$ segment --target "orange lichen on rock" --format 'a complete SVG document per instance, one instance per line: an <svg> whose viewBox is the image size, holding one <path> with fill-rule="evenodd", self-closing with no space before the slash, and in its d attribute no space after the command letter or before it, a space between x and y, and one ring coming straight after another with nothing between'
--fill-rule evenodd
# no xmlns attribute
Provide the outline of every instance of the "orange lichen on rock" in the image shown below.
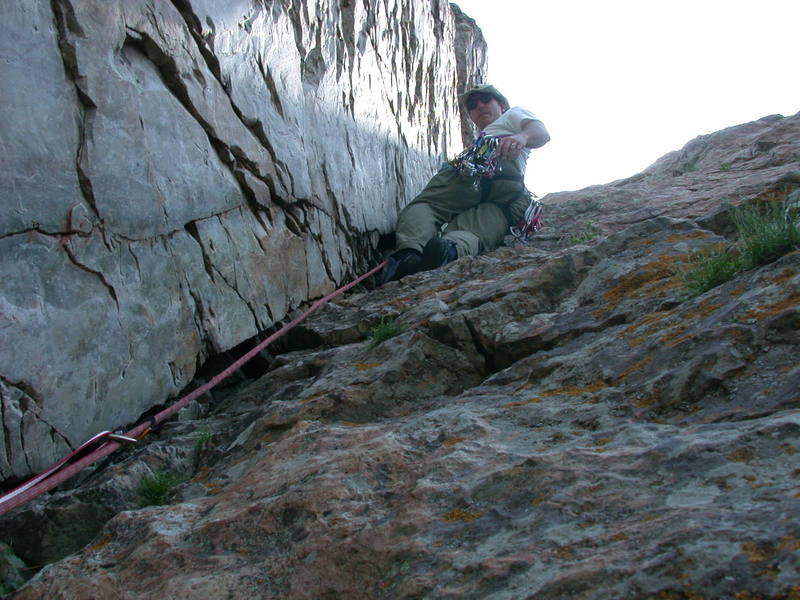
<svg viewBox="0 0 800 600"><path fill-rule="evenodd" d="M108 534L104 534L96 543L88 547L88 551L94 551L99 550L106 546L112 541L112 537Z"/></svg>
<svg viewBox="0 0 800 600"><path fill-rule="evenodd" d="M449 448L463 442L466 438L458 436L454 436L447 439L442 442L442 447Z"/></svg>
<svg viewBox="0 0 800 600"><path fill-rule="evenodd" d="M209 466L202 465L198 470L194 476L190 481L193 483L198 483L208 478L209 472Z"/></svg>
<svg viewBox="0 0 800 600"><path fill-rule="evenodd" d="M750 541L742 543L742 549L743 551L751 562L762 562L770 559L774 554L774 549L768 545Z"/></svg>
<svg viewBox="0 0 800 600"><path fill-rule="evenodd" d="M504 408L511 408L523 406L528 405L534 403L541 403L543 399L536 397L523 401L516 401L507 403L501 406Z"/></svg>
<svg viewBox="0 0 800 600"><path fill-rule="evenodd" d="M753 459L755 454L753 448L748 446L744 446L736 449L730 452L726 457L729 460L735 462L748 462Z"/></svg>
<svg viewBox="0 0 800 600"><path fill-rule="evenodd" d="M635 372L640 370L646 366L651 363L654 357L651 355L644 358L630 365L619 375L618 380L620 382L626 379L630 375Z"/></svg>
<svg viewBox="0 0 800 600"><path fill-rule="evenodd" d="M661 321L673 311L657 311L655 312L649 313L642 318L636 321L621 331L618 335L618 337L624 337L642 327L651 325Z"/></svg>
<svg viewBox="0 0 800 600"><path fill-rule="evenodd" d="M771 279L772 282L779 285L784 283L791 279L797 275L796 269L786 268L783 272Z"/></svg>
<svg viewBox="0 0 800 600"><path fill-rule="evenodd" d="M779 314L788 309L800 306L800 293L794 293L789 296L773 303L750 311L740 317L746 320L754 319L758 320Z"/></svg>
<svg viewBox="0 0 800 600"><path fill-rule="evenodd" d="M562 546L557 549L556 554L560 559L565 560L570 560L575 557L575 553L572 547L568 546Z"/></svg>
<svg viewBox="0 0 800 600"><path fill-rule="evenodd" d="M703 230L698 230L691 232L678 234L674 234L666 238L665 242L671 243L688 240L697 239L704 239L709 237L713 234L711 232Z"/></svg>
<svg viewBox="0 0 800 600"><path fill-rule="evenodd" d="M650 395L638 398L636 398L630 403L636 408L646 408L652 406L657 400L656 395Z"/></svg>
<svg viewBox="0 0 800 600"><path fill-rule="evenodd" d="M684 334L688 328L688 325L684 324L676 327L671 331L660 338L661 343L668 347L673 347L692 337L690 334Z"/></svg>
<svg viewBox="0 0 800 600"><path fill-rule="evenodd" d="M680 286L680 282L675 275L676 271L675 264L683 257L676 255L657 255L656 260L646 264L635 272L621 277L617 280L617 284L606 291L603 295L606 305L593 312L595 317L600 318L610 313L624 298L636 298L648 293L653 293ZM654 285L658 282L662 282L658 285Z"/></svg>
<svg viewBox="0 0 800 600"><path fill-rule="evenodd" d="M381 363L357 363L355 366L357 370L362 371L372 369L376 367L380 366Z"/></svg>
<svg viewBox="0 0 800 600"><path fill-rule="evenodd" d="M479 518L484 514L479 512L473 512L462 509L452 509L444 514L441 518L442 521L447 522L468 522Z"/></svg>
<svg viewBox="0 0 800 600"><path fill-rule="evenodd" d="M785 550L794 552L800 550L800 537L790 535L783 538L778 546L778 550Z"/></svg>
<svg viewBox="0 0 800 600"><path fill-rule="evenodd" d="M211 482L203 484L209 495L216 495L220 493L224 488L224 486L218 483Z"/></svg>
<svg viewBox="0 0 800 600"><path fill-rule="evenodd" d="M653 597L659 600L706 600L703 595L691 591L677 590L663 590ZM678 577L678 579L683 579L686 577Z"/></svg>
<svg viewBox="0 0 800 600"><path fill-rule="evenodd" d="M604 388L608 387L608 384L598 379L593 383L586 387L580 387L570 386L542 392L539 394L544 397L550 397L563 395L572 396L580 396L586 393L594 393Z"/></svg>
<svg viewBox="0 0 800 600"><path fill-rule="evenodd" d="M707 299L706 299L699 303L696 311L688 314L687 318L691 319L697 316L702 318L706 318L712 314L722 306L722 304L714 303Z"/></svg>

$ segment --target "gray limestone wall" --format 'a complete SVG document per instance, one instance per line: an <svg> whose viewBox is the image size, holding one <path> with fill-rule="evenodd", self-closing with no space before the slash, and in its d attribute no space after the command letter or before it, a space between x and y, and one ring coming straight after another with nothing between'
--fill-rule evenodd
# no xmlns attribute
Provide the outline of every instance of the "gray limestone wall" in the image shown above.
<svg viewBox="0 0 800 600"><path fill-rule="evenodd" d="M441 160L461 149L465 127L455 99L460 89L485 75L485 43L473 22L441 0L310 0L306 2L249 0L8 0L0 6L0 341L0 480L25 476L44 467L99 430L118 428L181 391L207 357L231 348L273 325L301 303L330 291L368 264L380 233L392 230L397 212L419 190Z"/></svg>

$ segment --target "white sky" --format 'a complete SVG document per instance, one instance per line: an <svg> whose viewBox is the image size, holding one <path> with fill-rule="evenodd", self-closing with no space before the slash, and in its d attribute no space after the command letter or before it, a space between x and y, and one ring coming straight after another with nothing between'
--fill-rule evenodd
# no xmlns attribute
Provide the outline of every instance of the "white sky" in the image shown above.
<svg viewBox="0 0 800 600"><path fill-rule="evenodd" d="M530 157L526 184L537 195L606 183L638 173L664 154L678 149L697 136L777 113L789 116L800 110L800 0L453 0L480 25L489 48L489 79L512 103L532 110L546 125L553 140Z"/></svg>

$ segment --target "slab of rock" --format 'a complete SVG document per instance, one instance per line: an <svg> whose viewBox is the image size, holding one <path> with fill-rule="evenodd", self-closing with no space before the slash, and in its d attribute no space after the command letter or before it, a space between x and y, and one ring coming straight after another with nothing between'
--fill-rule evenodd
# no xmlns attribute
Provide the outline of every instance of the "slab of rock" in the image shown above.
<svg viewBox="0 0 800 600"><path fill-rule="evenodd" d="M681 149L667 154L642 172L626 179L577 191L548 194L543 200L546 206L544 236L567 242L573 242L605 232L616 231L629 225L658 216L712 220L706 224L716 230L723 226L732 231L731 223L714 223L715 215L723 203L735 205L758 196L769 197L781 196L800 186L800 155L797 150L796 141L800 135L800 117L773 115L696 138Z"/></svg>
<svg viewBox="0 0 800 600"><path fill-rule="evenodd" d="M695 252L731 243L707 215L723 209L721 202L696 220L657 215L586 243L552 250L546 238L539 246L505 248L335 301L304 323L269 373L235 392L215 409L213 449L200 456L193 479L177 488L184 501L116 514L87 546L43 570L13 598L70 597L117 598L213 597L254 598L593 598L795 598L800 590L800 469L800 249L693 297L686 291L677 272ZM394 318L400 334L379 343L369 337L373 326ZM774 182L765 177L761 188L746 186L743 196L772 191Z"/></svg>
<svg viewBox="0 0 800 600"><path fill-rule="evenodd" d="M204 361L267 330L304 302L328 292L375 256L378 237L392 229L398 209L411 199L444 158L461 150L465 118L458 110L456 93L485 73L485 44L475 23L445 3L375 2L237 2L126 0L14 0L5 4L0 33L2 163L0 167L0 329L4 343L0 349L0 480L15 480L40 470L99 431L120 428L187 387Z"/></svg>

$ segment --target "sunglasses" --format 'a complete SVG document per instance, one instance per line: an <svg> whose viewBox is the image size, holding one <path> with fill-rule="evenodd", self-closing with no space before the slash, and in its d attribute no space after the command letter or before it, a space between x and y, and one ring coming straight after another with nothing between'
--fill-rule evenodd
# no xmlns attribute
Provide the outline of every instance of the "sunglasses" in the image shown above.
<svg viewBox="0 0 800 600"><path fill-rule="evenodd" d="M476 108L479 102L485 104L489 103L492 100L496 98L488 93L475 93L470 96L467 100L465 104L467 109L470 111Z"/></svg>

